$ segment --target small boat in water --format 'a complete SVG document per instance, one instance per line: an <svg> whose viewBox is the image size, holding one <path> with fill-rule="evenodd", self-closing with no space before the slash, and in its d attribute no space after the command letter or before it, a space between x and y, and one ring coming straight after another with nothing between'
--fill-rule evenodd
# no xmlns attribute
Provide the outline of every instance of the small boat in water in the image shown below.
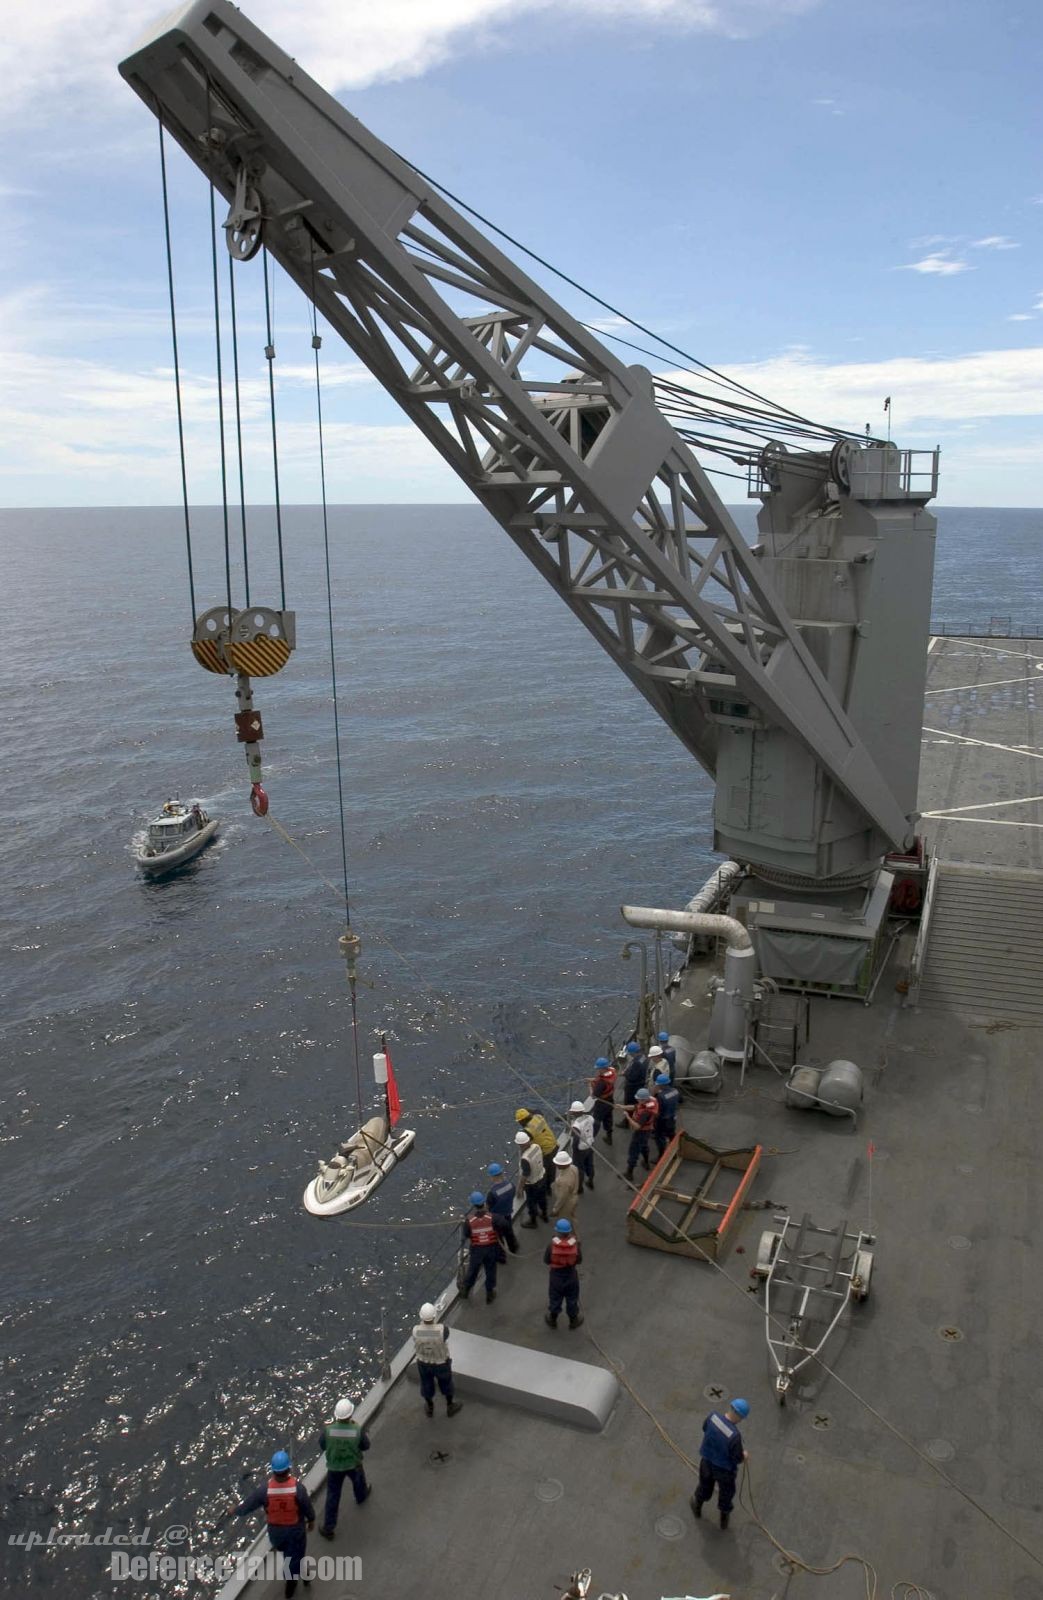
<svg viewBox="0 0 1043 1600"><path fill-rule="evenodd" d="M384 1089L384 1114L371 1117L348 1139L341 1143L330 1161L320 1161L317 1174L308 1185L303 1196L305 1209L312 1215L329 1216L348 1211L363 1203L414 1144L416 1134L411 1130L394 1131L402 1113L387 1039L382 1037L381 1050L372 1057L376 1083Z"/></svg>
<svg viewBox="0 0 1043 1600"><path fill-rule="evenodd" d="M184 803L177 799L166 801L159 815L149 823L143 842L134 844L135 862L147 873L153 875L168 872L186 863L200 853L213 838L219 827L217 819L210 818L199 802Z"/></svg>
<svg viewBox="0 0 1043 1600"><path fill-rule="evenodd" d="M351 1138L342 1143L330 1162L320 1162L318 1174L308 1185L303 1195L306 1211L317 1216L335 1215L352 1209L364 1202L401 1158L410 1150L416 1138L413 1131L389 1132L387 1117L377 1116L367 1121Z"/></svg>

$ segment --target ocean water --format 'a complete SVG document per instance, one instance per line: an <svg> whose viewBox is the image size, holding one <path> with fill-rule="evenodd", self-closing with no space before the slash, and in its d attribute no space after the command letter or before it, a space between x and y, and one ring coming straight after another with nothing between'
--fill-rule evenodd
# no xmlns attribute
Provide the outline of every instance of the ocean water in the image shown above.
<svg viewBox="0 0 1043 1600"><path fill-rule="evenodd" d="M174 510L0 512L7 583L1 929L3 1063L2 1483L5 1531L129 1532L185 1525L195 1554L214 1547L214 1520L278 1442L312 1456L315 1415L341 1392L363 1390L423 1299L449 1279L456 1242L449 1223L489 1161L507 1156L526 1082L565 1102L609 1031L625 1028L635 1000L637 964L622 962L621 900L682 904L709 871L711 783L495 526L473 507L352 507L330 514L351 916L363 939L360 1029L364 1076L379 1032L387 1030L416 1150L355 1220L308 1218L300 1196L316 1160L357 1122L349 1004L337 943L343 911L321 527L315 508L286 511L287 602L297 610L299 647L283 674L258 686L270 807L299 850L251 814L230 683L201 671L191 657L182 522ZM1043 623L1043 511L942 511L935 618L983 627L997 614L1029 627ZM178 876L147 883L134 871L129 842L160 802L175 792L200 798L224 820L219 842ZM86 1597L111 1593L100 1551L13 1547L0 1541L0 1588ZM194 517L198 609L224 598L218 515ZM252 599L277 603L272 514L251 514Z"/></svg>

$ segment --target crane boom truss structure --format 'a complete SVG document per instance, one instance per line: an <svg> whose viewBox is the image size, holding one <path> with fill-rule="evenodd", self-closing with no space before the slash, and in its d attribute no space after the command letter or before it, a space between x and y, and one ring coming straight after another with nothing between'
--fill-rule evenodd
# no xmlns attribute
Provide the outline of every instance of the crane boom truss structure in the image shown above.
<svg viewBox="0 0 1043 1600"><path fill-rule="evenodd" d="M717 732L710 696L724 689L799 742L881 839L900 846L910 837L909 820L698 461L659 411L647 370L625 365L475 228L406 162L378 140L226 0L199 0L170 17L120 65L123 75L220 191L241 210L250 195L262 216L266 247L707 770L714 772Z"/></svg>

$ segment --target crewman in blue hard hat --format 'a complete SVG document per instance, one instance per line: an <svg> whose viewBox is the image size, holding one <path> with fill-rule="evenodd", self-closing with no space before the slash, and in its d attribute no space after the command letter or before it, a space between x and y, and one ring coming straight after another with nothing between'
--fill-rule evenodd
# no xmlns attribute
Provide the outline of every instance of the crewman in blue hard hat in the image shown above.
<svg viewBox="0 0 1043 1600"><path fill-rule="evenodd" d="M647 1087L648 1071L648 1060L638 1040L631 1040L626 1047L626 1064L623 1076L623 1100L624 1118L632 1111L639 1090ZM620 1126L628 1126L625 1120Z"/></svg>
<svg viewBox="0 0 1043 1600"><path fill-rule="evenodd" d="M285 1581L284 1593L288 1597L295 1593L307 1544L307 1533L315 1527L315 1511L305 1486L292 1472L290 1455L280 1448L273 1455L270 1462L270 1476L266 1485L256 1489L234 1508L236 1516L244 1516L263 1508L266 1516L268 1537L272 1548L282 1556Z"/></svg>
<svg viewBox="0 0 1043 1600"><path fill-rule="evenodd" d="M501 1163L493 1162L487 1168L488 1177L493 1181L486 1195L486 1202L499 1239L511 1253L518 1253L519 1247L513 1223L516 1194L515 1185L505 1173Z"/></svg>
<svg viewBox="0 0 1043 1600"><path fill-rule="evenodd" d="M569 1220L563 1217L555 1223L554 1234L544 1253L544 1261L550 1267L548 1309L544 1319L551 1328L556 1327L563 1302L568 1315L570 1330L578 1327L584 1320L579 1304L579 1281L577 1267L582 1261L582 1251Z"/></svg>
<svg viewBox="0 0 1043 1600"><path fill-rule="evenodd" d="M660 1031L657 1036L657 1042L661 1046L664 1060L672 1083L676 1080L676 1050L669 1044L670 1036L667 1031Z"/></svg>
<svg viewBox="0 0 1043 1600"><path fill-rule="evenodd" d="M501 1252L495 1225L483 1194L476 1190L470 1194L471 1211L462 1224L462 1236L470 1251L468 1270L460 1289L461 1297L467 1299L480 1273L484 1268L485 1279L486 1302L490 1303L496 1298L496 1289L498 1258Z"/></svg>
<svg viewBox="0 0 1043 1600"><path fill-rule="evenodd" d="M627 1158L626 1175L627 1181L632 1179L639 1158L647 1171L650 1167L650 1140L656 1125L658 1110L658 1103L647 1088L637 1090L634 1105L627 1111L627 1123L632 1132Z"/></svg>
<svg viewBox="0 0 1043 1600"><path fill-rule="evenodd" d="M681 1098L679 1090L672 1084L668 1073L662 1072L656 1075L655 1099L658 1105L658 1112L654 1128L654 1137L658 1153L661 1157L676 1132L676 1121Z"/></svg>
<svg viewBox="0 0 1043 1600"><path fill-rule="evenodd" d="M592 1113L595 1133L599 1130L603 1133L608 1144L612 1145L614 1099L617 1076L616 1069L607 1057L599 1056L595 1062L595 1075L587 1080L593 1099Z"/></svg>
<svg viewBox="0 0 1043 1600"><path fill-rule="evenodd" d="M750 1408L746 1399L734 1398L722 1414L714 1411L704 1420L698 1486L690 1502L695 1518L701 1518L703 1506L717 1489L721 1528L726 1530L734 1502L738 1469L748 1458L738 1424L748 1416Z"/></svg>

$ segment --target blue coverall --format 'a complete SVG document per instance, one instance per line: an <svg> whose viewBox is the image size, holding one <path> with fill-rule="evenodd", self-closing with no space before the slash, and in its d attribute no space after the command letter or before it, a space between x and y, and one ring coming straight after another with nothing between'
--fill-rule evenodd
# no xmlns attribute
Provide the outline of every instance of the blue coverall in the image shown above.
<svg viewBox="0 0 1043 1600"><path fill-rule="evenodd" d="M286 1575L289 1581L294 1581L300 1577L301 1562L306 1553L307 1539L307 1526L315 1522L315 1512L312 1502L302 1481L298 1480L296 1486L296 1497L299 1516L296 1525L284 1526L268 1525L268 1537L272 1548L283 1556ZM236 1508L236 1516L245 1516L259 1509L267 1509L268 1483L252 1491Z"/></svg>
<svg viewBox="0 0 1043 1600"><path fill-rule="evenodd" d="M515 1185L508 1178L504 1177L497 1180L487 1193L486 1202L493 1219L498 1236L512 1253L517 1253L519 1248L513 1224L513 1214L516 1194Z"/></svg>
<svg viewBox="0 0 1043 1600"><path fill-rule="evenodd" d="M676 1131L676 1119L680 1101L680 1091L672 1085L658 1087L655 1092L655 1097L658 1102L659 1109L654 1130L654 1136L659 1155L662 1155Z"/></svg>
<svg viewBox="0 0 1043 1600"><path fill-rule="evenodd" d="M720 1413L712 1412L704 1421L700 1459L699 1482L693 1501L699 1507L712 1498L715 1486L718 1491L718 1506L722 1516L727 1516L733 1507L736 1487L736 1475L744 1457L744 1447L740 1431L736 1425Z"/></svg>
<svg viewBox="0 0 1043 1600"><path fill-rule="evenodd" d="M502 1246L496 1241L486 1245L479 1245L474 1243L469 1223L481 1214L476 1212L462 1224L462 1235L464 1242L470 1246L469 1265L462 1288L462 1293L466 1297L474 1286L480 1273L484 1269L487 1300L496 1294L497 1268ZM490 1226L495 1227L490 1218Z"/></svg>
<svg viewBox="0 0 1043 1600"><path fill-rule="evenodd" d="M576 1266L551 1268L549 1275L549 1315L555 1319L560 1313L563 1301L570 1321L574 1321L579 1312L579 1294L580 1290L577 1266L582 1263L582 1248L577 1247ZM548 1244L544 1253L544 1262L549 1265L551 1261L552 1244Z"/></svg>

